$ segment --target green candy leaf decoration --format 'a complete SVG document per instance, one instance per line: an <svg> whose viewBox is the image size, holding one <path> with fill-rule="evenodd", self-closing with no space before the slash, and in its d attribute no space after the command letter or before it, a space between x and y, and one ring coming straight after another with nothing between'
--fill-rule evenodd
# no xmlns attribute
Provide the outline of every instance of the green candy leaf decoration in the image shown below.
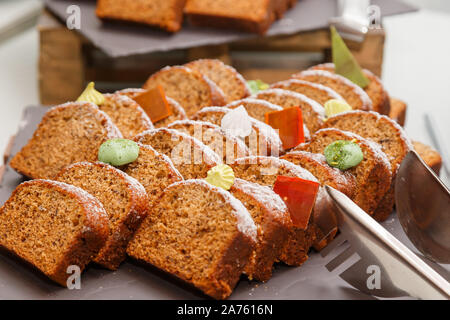
<svg viewBox="0 0 450 320"><path fill-rule="evenodd" d="M361 68L341 37L334 26L331 26L332 57L335 68L335 72L340 75L350 80L354 83L363 88L367 87L370 81L364 74Z"/></svg>
<svg viewBox="0 0 450 320"><path fill-rule="evenodd" d="M134 161L138 158L139 152L139 145L135 142L131 140L125 139L118 139L114 139L108 140L101 145L98 152L98 160L105 163L115 166L121 166L130 163Z"/></svg>
<svg viewBox="0 0 450 320"><path fill-rule="evenodd" d="M341 170L346 170L353 167L357 166L363 159L363 154L361 149L359 145L352 141L341 140L337 140L330 144L324 149L324 153L327 163L331 166L337 168Z"/></svg>
<svg viewBox="0 0 450 320"><path fill-rule="evenodd" d="M251 80L247 81L250 91L252 95L257 93L260 91L265 90L269 88L269 85L261 80L257 79L258 80Z"/></svg>

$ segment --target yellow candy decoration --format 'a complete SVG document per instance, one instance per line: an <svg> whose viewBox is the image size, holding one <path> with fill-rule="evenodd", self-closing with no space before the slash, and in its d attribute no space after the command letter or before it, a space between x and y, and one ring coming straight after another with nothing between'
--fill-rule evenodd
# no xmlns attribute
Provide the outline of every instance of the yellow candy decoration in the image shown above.
<svg viewBox="0 0 450 320"><path fill-rule="evenodd" d="M233 184L235 179L234 173L232 168L229 166L225 164L220 164L208 170L206 181L211 184L217 187L219 187L225 190L229 190Z"/></svg>
<svg viewBox="0 0 450 320"><path fill-rule="evenodd" d="M328 100L324 105L326 118L327 117L328 118L332 116L343 112L350 111L352 110L352 107L346 102L341 100L335 99L330 99L332 100Z"/></svg>
<svg viewBox="0 0 450 320"><path fill-rule="evenodd" d="M95 89L95 85L94 82L90 82L82 93L77 100L77 102L89 102L93 103L97 105L100 105L104 103L105 99L103 95Z"/></svg>

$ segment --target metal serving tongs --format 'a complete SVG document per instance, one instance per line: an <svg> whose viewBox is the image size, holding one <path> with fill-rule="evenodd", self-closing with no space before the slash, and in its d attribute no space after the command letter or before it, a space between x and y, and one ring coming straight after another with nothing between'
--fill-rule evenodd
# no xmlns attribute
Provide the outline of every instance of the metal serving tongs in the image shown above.
<svg viewBox="0 0 450 320"><path fill-rule="evenodd" d="M450 283L392 235L383 227L360 208L352 201L342 193L326 185L325 190L333 207L340 233L326 248L321 251L321 256L328 256L340 250L339 254L325 266L331 272L355 255L360 259L341 273L340 277L357 289L371 295L381 297L395 297L410 296L423 299L450 299ZM407 155L402 165L404 170L413 157L418 156L413 152ZM402 179L402 168L400 168L398 179ZM442 208L448 213L449 208ZM405 230L407 235L409 230Z"/></svg>

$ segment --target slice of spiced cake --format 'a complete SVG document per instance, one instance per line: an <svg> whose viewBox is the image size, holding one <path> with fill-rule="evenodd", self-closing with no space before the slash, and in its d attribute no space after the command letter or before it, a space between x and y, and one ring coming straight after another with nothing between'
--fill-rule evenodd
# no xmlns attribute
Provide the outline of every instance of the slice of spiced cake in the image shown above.
<svg viewBox="0 0 450 320"><path fill-rule="evenodd" d="M288 239L289 233L292 228L289 212L287 207L282 200L270 187L264 186L248 181L236 178L230 190L232 195L242 202L249 212L253 219L257 227L257 240L253 251L250 257L249 262L245 268L244 272L250 279L254 279L260 281L266 281L270 279L272 275L273 264L278 261L278 257L285 246Z"/></svg>
<svg viewBox="0 0 450 320"><path fill-rule="evenodd" d="M15 189L10 197L0 209L0 246L31 264L38 269L52 280L65 287L68 279L77 267L81 272L104 245L108 236L108 217L101 203L91 195L82 189L64 183L47 180L36 179L22 183Z"/></svg>
<svg viewBox="0 0 450 320"><path fill-rule="evenodd" d="M206 294L216 299L225 299L231 294L249 260L256 238L256 227L249 213L242 203L225 190L214 186L203 180L188 180L175 183L165 189L163 194L149 216L144 221L129 244L127 252L131 257L148 263L195 286Z"/></svg>
<svg viewBox="0 0 450 320"><path fill-rule="evenodd" d="M231 165L236 177L266 186L273 188L278 176L296 177L305 180L319 182L309 171L288 161L275 157L251 156L238 159ZM289 265L299 266L305 262L308 258L308 253L311 247L318 241L317 236L317 228L314 222L314 212L311 212L306 228L291 226L287 242L281 251L278 258L283 262ZM323 193L323 190L318 191Z"/></svg>
<svg viewBox="0 0 450 320"><path fill-rule="evenodd" d="M116 270L126 257L126 247L134 232L148 213L149 207L149 203L147 195L144 188L138 181L112 166L98 162L94 163L86 162L82 162L68 166L58 173L55 180L69 184L80 188L86 191L98 199L104 207L109 219L109 235L104 246L95 257L93 261L110 270Z"/></svg>

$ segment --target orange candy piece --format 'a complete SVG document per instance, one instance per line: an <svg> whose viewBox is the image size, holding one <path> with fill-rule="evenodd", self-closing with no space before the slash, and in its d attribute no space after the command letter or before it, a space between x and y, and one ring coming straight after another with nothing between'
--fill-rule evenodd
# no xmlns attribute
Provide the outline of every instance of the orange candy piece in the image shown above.
<svg viewBox="0 0 450 320"><path fill-rule="evenodd" d="M306 230L313 209L319 188L319 183L312 181L306 180L296 177L278 176L274 185L273 190L282 198L289 210L292 222L297 227Z"/></svg>
<svg viewBox="0 0 450 320"><path fill-rule="evenodd" d="M301 109L298 107L292 107L277 111L269 112L265 114L265 120L268 125L277 130L278 130L280 138L283 144L283 149L289 149L295 147L301 143L303 143L305 140L303 128L303 122Z"/></svg>
<svg viewBox="0 0 450 320"><path fill-rule="evenodd" d="M150 118L153 123L159 121L168 117L172 115L172 111L168 103L163 89L161 86L157 86L157 87L147 90L134 98L134 99L144 110Z"/></svg>

